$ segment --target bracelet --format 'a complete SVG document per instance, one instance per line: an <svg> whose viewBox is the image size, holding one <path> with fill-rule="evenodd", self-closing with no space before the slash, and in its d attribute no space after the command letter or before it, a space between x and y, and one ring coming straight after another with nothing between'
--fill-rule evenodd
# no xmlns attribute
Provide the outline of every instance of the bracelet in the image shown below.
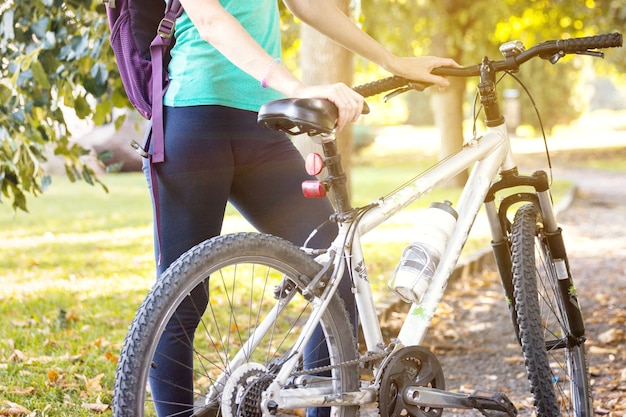
<svg viewBox="0 0 626 417"><path fill-rule="evenodd" d="M272 69L275 65L281 61L280 58L274 58L270 64L268 66L262 78L261 83L262 88L268 88L267 79Z"/></svg>

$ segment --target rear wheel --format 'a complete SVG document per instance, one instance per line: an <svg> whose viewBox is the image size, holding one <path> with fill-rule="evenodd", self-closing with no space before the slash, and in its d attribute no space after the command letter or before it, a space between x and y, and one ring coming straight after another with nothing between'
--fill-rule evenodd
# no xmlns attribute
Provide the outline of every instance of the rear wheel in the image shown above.
<svg viewBox="0 0 626 417"><path fill-rule="evenodd" d="M562 297L558 287L558 278L555 261L552 257L543 232L541 215L533 204L521 207L516 213L512 230L512 253L514 292L521 344L537 415L541 417L551 417L563 415L580 417L593 415L593 410L587 362L583 339L573 337L565 310L565 303L572 302Z"/></svg>
<svg viewBox="0 0 626 417"><path fill-rule="evenodd" d="M126 338L117 369L114 396L114 417L154 416L156 405L160 415L174 415L174 408L182 415L231 417L241 415L260 416L260 404L263 392L270 385L300 333L302 325L309 317L315 296L303 297L303 290L314 276L321 270L321 266L292 244L276 237L252 233L223 236L206 241L186 253L167 270L151 291L138 311ZM330 364L332 369L321 377L308 377L308 384L322 383L331 394L358 390L357 352L352 328L342 300L335 294L321 320L323 334L322 347L310 346L304 351L319 355L319 362L306 358L296 371L302 376L306 374L304 370ZM172 323L189 320L180 313L182 303L200 319L193 337L169 334ZM157 345L162 338L168 336L192 355L188 364L162 354ZM186 367L193 379L193 389L181 390L181 384L156 372L167 367ZM354 417L357 407L339 407L336 413L343 417ZM170 389L183 394L173 398L158 398L161 394L155 394L155 385L162 393ZM299 388L299 381L294 377L289 388ZM237 363L232 362L238 353Z"/></svg>

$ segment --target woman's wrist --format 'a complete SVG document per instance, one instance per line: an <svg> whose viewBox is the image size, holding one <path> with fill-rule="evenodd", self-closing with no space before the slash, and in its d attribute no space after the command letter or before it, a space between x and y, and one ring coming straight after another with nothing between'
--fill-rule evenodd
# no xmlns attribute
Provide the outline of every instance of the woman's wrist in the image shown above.
<svg viewBox="0 0 626 417"><path fill-rule="evenodd" d="M387 71L397 76L397 72L401 71L400 61L399 57L395 55L388 51L384 51L386 52L378 64L382 68Z"/></svg>
<svg viewBox="0 0 626 417"><path fill-rule="evenodd" d="M261 84L262 88L266 88L269 86L268 83L268 79L271 73L275 66L281 62L280 58L274 58L269 64L266 69L261 79Z"/></svg>
<svg viewBox="0 0 626 417"><path fill-rule="evenodd" d="M293 75L280 61L280 59L274 59L268 64L262 77L260 83L263 88L271 88L282 93L283 94L288 97L294 97L297 95L297 91L303 86L302 82Z"/></svg>

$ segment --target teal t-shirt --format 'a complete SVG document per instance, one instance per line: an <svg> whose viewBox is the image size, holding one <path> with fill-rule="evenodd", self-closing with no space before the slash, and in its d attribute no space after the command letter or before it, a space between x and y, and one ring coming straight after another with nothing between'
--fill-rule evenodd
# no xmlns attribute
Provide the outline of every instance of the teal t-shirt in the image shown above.
<svg viewBox="0 0 626 417"><path fill-rule="evenodd" d="M176 22L175 32L176 42L171 52L172 59L169 65L170 84L164 99L164 105L177 107L201 105L221 105L245 110L258 111L261 105L269 101L282 97L280 93L269 88L262 88L260 82L239 69L201 37L185 12ZM277 0L220 0L222 6L235 17L260 45L273 57L281 57L280 18Z"/></svg>

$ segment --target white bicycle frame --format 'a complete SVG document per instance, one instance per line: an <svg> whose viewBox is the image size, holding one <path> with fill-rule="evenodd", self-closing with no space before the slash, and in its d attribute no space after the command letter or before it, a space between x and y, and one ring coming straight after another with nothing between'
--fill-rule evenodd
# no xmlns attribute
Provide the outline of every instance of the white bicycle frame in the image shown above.
<svg viewBox="0 0 626 417"><path fill-rule="evenodd" d="M428 193L441 183L459 174L473 165L469 178L455 207L458 217L454 230L448 242L437 269L421 304L412 306L398 336L399 346L419 345L422 341L444 292L447 282L453 271L478 213L490 187L499 170L509 170L515 168L506 125L488 128L484 136L469 141L460 150L438 163L392 194L375 202L375 206L366 211L354 226L352 221L339 222L339 233L327 253L318 257L318 262L325 263L332 260L334 267L333 275L322 296L316 299L311 316L302 330L288 361L284 363L276 378L268 390L274 399L280 398L280 406L288 409L324 405L364 404L375 400L375 392L362 389L360 393L344 393L342 398L331 399L328 395L333 391L328 387L318 389L306 388L301 391L292 389L281 391L291 372L297 365L304 348L344 274L345 268L349 265L360 322L368 352L382 353L385 347L367 274L360 238L368 232L392 217L410 204ZM502 234L499 225L492 225L492 234ZM335 140L331 136L322 140ZM236 357L232 365L238 366ZM490 222L494 221L493 216L489 216ZM242 350L247 352L251 345ZM495 210L495 206L486 210Z"/></svg>
<svg viewBox="0 0 626 417"><path fill-rule="evenodd" d="M352 238L352 246L345 249L345 258L350 260L352 277L356 288L355 297L368 351L378 351L383 344L382 337L370 286L364 271L365 264L360 244L360 237L379 225L410 204L428 193L441 183L455 176L474 165L464 189L455 207L458 214L457 222L435 273L421 303L413 304L398 336L399 342L405 346L420 345L423 339L441 299L448 280L456 265L474 222L493 180L500 169L507 170L515 167L511 153L509 137L504 124L494 128L489 128L484 136L468 142L457 152L437 164L410 183L386 198L378 201L376 207L366 212L360 220ZM342 224L337 238L334 244L339 245L345 241L349 225Z"/></svg>
<svg viewBox="0 0 626 417"><path fill-rule="evenodd" d="M492 182L499 170L507 170L515 167L512 157L507 127L503 124L494 128L489 128L483 137L469 141L459 150L384 200L379 201L379 206L367 212L360 221L353 242L351 253L346 254L353 262L352 275L357 289L355 294L366 343L368 350L376 351L375 346L382 346L382 338L370 287L367 278L358 273L364 264L359 238L413 202L429 192L442 182L454 177L465 170L474 165L467 182L455 207L458 217L454 230L447 244L439 264L421 303L412 305L398 336L399 342L406 347L421 344L439 303L442 299L444 290L460 256L463 247ZM345 232L340 232L340 240Z"/></svg>
<svg viewBox="0 0 626 417"><path fill-rule="evenodd" d="M377 401L378 385L387 359L394 356L387 350L420 345L423 341L479 211L484 203L497 260L506 263L505 255L498 255L506 241L500 214L506 215L509 205L524 201L538 202L542 218L544 233L560 237L548 185L543 172L533 173L533 179L518 176L505 123L494 93L496 66L502 71L508 68L516 70L519 65L540 53L523 50L516 42L500 47L506 61L489 61L485 58L479 68L481 80L479 91L488 126L485 134L468 142L458 151L440 162L391 194L376 201L362 210L352 210L343 183L336 196L338 235L326 252L315 259L326 267L333 266L331 278L321 281L325 267L301 293L312 296L312 311L297 340L274 379L263 393L261 408L264 417L275 415L277 410L316 407L362 405ZM440 185L469 168L471 172L455 208L458 218L433 277L420 303L412 305L394 343L386 345L382 335L361 245L361 237ZM293 380L294 371L301 363L304 350L345 275L350 277L365 343L372 360L388 358L374 364L374 382L364 382L352 392L341 392L334 379L299 373ZM298 134L312 131L328 132L328 115L324 113L319 125L314 121L310 127L308 117L281 126L281 120L290 115L281 115L283 109L267 109L267 115L262 121L269 127ZM220 377L219 384L232 371L244 363L249 352L256 348L263 333L270 327L265 325L276 320L289 299L282 299L274 306L265 323L256 330L229 364L229 370ZM426 388L422 390L412 387L404 395L409 401L435 407L457 404L457 394ZM594 43L586 37L573 43L555 41L537 45L538 51L550 51L557 60L565 53L581 53L598 56ZM524 192L505 202L498 209L492 195L501 187L510 188L518 185L534 187L536 192L532 198ZM319 137L329 157L337 157L334 133ZM616 34L607 40L605 35L593 40L602 47L621 46L621 35ZM559 280L569 278L567 262L565 258L554 260ZM344 181L339 162L328 165L335 170L333 180ZM379 87L363 90L365 96L391 90ZM324 370L356 365L354 361L347 363L332 363ZM499 171L502 175L501 183L493 183ZM470 401L463 403L463 408L475 408ZM435 401L421 400L422 392ZM318 372L323 368L310 369L311 374ZM469 76L468 70L459 76ZM471 76L478 75L470 68ZM309 254L320 253L310 249ZM215 393L210 398L219 398Z"/></svg>

